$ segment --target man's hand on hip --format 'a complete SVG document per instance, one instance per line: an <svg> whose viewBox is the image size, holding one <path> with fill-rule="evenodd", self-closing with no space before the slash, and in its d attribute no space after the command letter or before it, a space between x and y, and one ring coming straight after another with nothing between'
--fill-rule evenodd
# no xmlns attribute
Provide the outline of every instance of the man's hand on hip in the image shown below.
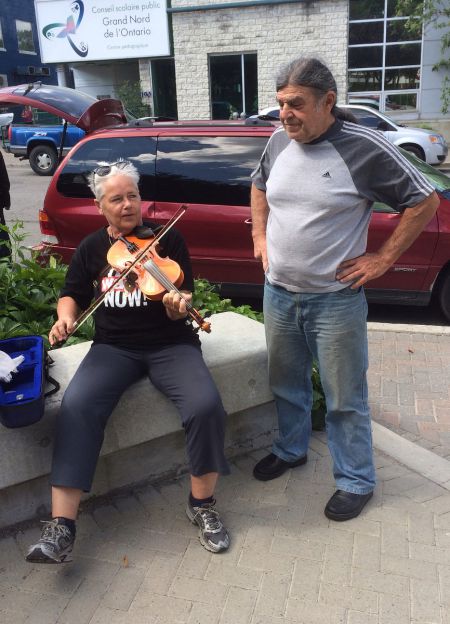
<svg viewBox="0 0 450 624"><path fill-rule="evenodd" d="M336 272L336 279L343 284L351 283L351 288L356 289L368 282L381 276L388 270L391 265L380 253L367 253L363 255L352 259L346 260L339 265Z"/></svg>

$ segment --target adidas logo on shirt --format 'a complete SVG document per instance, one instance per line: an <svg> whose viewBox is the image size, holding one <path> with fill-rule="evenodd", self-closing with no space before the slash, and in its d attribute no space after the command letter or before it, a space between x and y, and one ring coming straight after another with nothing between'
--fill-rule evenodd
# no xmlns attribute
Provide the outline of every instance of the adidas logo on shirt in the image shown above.
<svg viewBox="0 0 450 624"><path fill-rule="evenodd" d="M323 176L321 177L327 178L331 178L331 175L329 171L327 171L321 175Z"/></svg>

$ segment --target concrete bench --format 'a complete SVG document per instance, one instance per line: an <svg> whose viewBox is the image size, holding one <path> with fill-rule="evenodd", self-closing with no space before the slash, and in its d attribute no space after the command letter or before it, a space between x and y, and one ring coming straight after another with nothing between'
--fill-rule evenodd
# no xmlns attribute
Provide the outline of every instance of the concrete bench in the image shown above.
<svg viewBox="0 0 450 624"><path fill-rule="evenodd" d="M218 387L228 414L226 444L227 457L270 444L275 427L276 419L272 396L268 386L264 329L262 324L235 313L224 313L211 317L212 334L201 334L203 355ZM128 389L124 394L109 421L91 495L98 495L144 480L156 480L181 474L187 467L183 433L175 407L144 378ZM46 400L46 411L42 420L29 427L10 429L0 426L0 528L49 512L50 504L50 490L48 482L56 417L63 394L81 360L90 347L90 343L83 343L53 351L52 356L55 362L50 374L62 385L60 391Z"/></svg>

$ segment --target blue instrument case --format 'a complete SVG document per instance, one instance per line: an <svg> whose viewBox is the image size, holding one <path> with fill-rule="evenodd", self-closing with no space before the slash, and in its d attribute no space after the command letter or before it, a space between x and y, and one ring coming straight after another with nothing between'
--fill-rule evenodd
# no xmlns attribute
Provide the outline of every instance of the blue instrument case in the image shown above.
<svg viewBox="0 0 450 624"><path fill-rule="evenodd" d="M47 376L47 356L44 346L44 342L42 336L22 336L0 341L0 349L12 358L23 355L25 359L17 368L18 373L13 373L10 382L0 381L0 421L4 426L12 428L30 425L40 420L44 414L45 404L45 388ZM58 388L50 392L55 392Z"/></svg>

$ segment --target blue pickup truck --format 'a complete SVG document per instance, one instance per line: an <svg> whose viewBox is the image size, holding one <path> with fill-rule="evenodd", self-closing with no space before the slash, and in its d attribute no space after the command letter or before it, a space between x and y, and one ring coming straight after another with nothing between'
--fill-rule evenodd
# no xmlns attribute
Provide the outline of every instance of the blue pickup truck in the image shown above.
<svg viewBox="0 0 450 624"><path fill-rule="evenodd" d="M16 157L29 160L30 165L34 172L43 176L52 175L58 166L61 141L65 132L64 143L62 151L63 156L86 134L83 130L73 125L67 125L66 132L63 124L57 125L17 125L11 124L8 129L7 140L4 148Z"/></svg>

